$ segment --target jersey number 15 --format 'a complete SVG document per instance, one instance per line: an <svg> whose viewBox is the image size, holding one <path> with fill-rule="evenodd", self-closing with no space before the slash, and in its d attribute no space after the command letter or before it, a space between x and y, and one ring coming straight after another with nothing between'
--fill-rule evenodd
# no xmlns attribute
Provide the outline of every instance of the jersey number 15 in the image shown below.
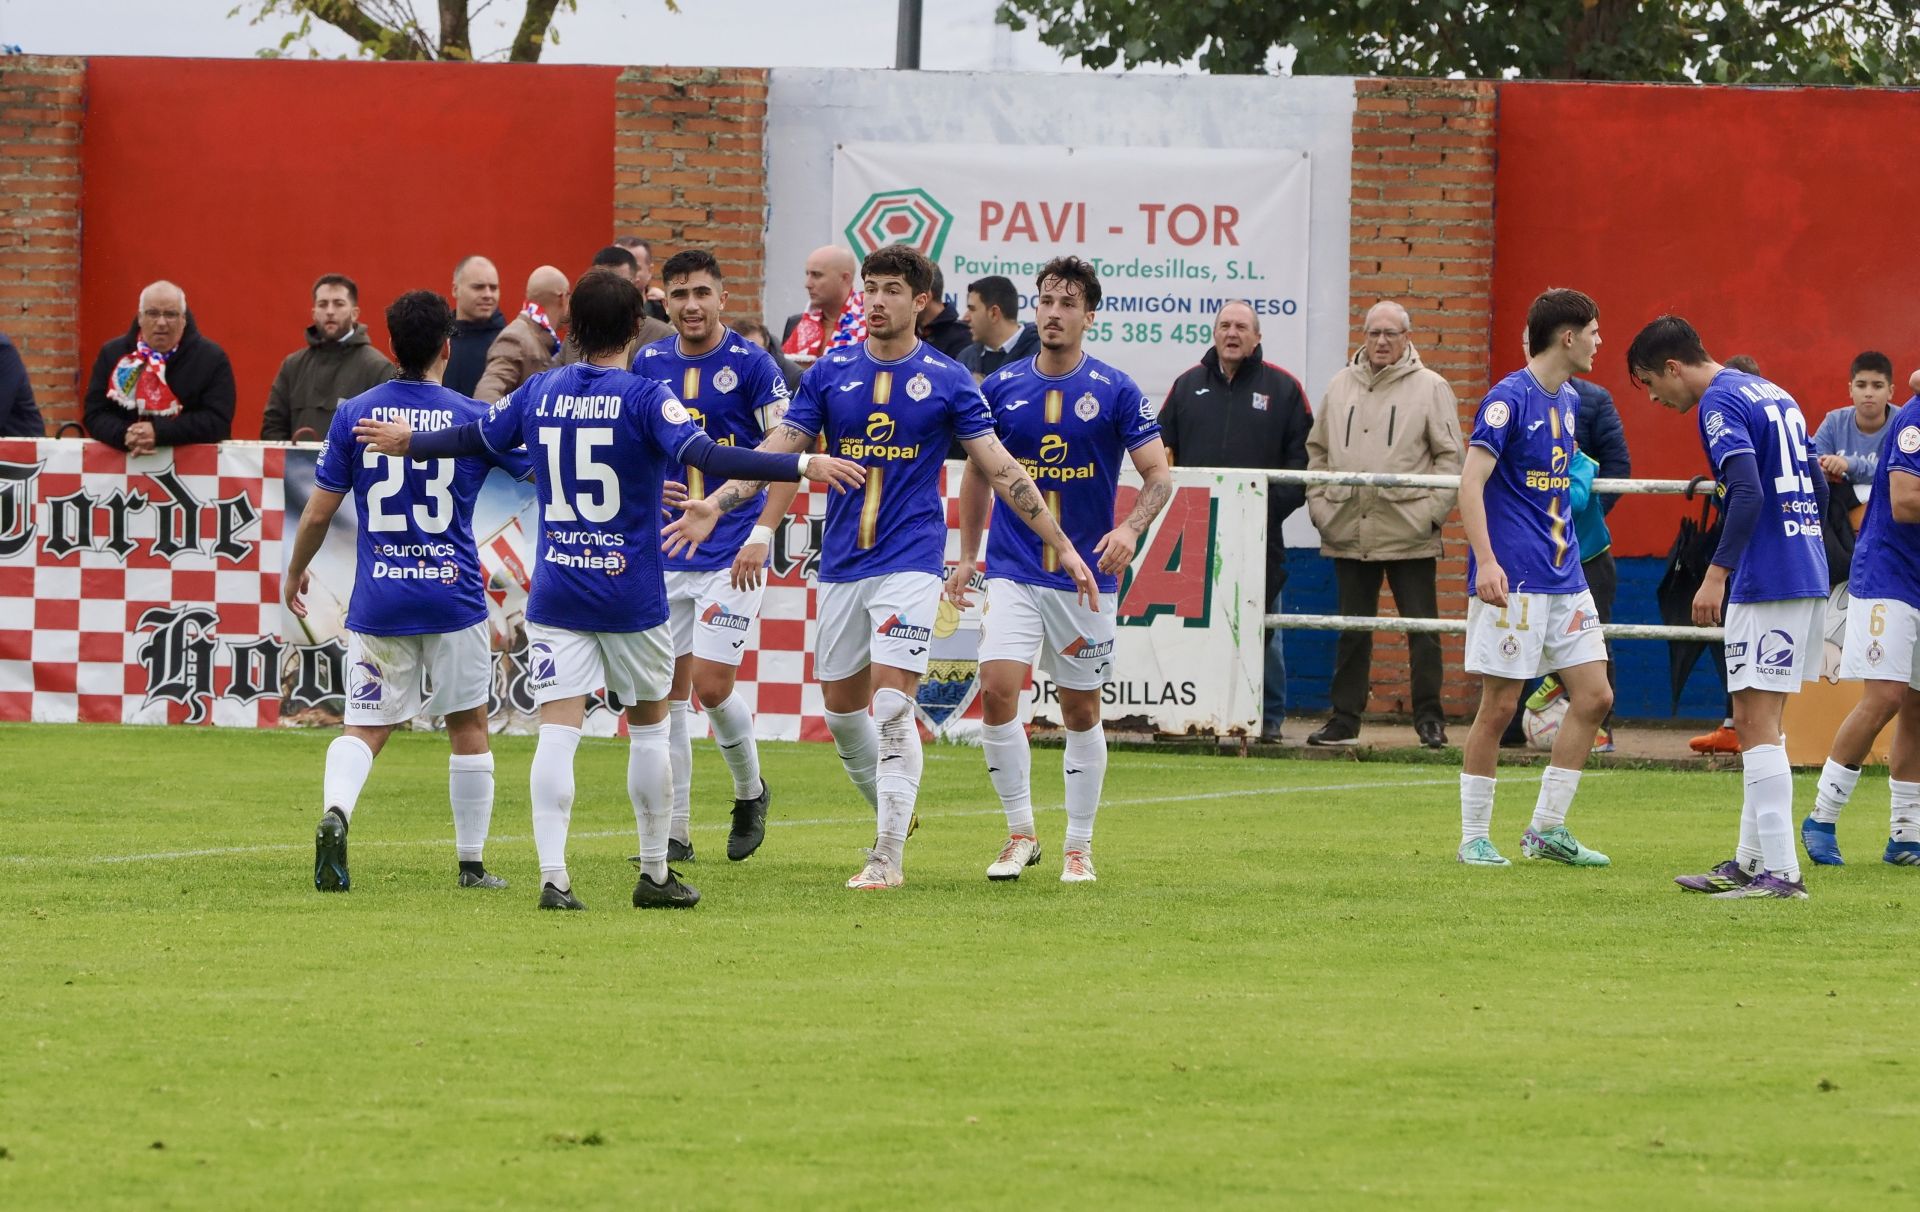
<svg viewBox="0 0 1920 1212"><path fill-rule="evenodd" d="M606 523L619 513L621 502L620 485L615 469L594 459L594 448L613 445L613 428L604 426L581 427L574 430L574 467L573 490L569 491L562 467L563 427L549 426L538 429L539 441L546 451L549 500L544 516L548 521ZM587 491L589 485L599 485L597 494Z"/></svg>

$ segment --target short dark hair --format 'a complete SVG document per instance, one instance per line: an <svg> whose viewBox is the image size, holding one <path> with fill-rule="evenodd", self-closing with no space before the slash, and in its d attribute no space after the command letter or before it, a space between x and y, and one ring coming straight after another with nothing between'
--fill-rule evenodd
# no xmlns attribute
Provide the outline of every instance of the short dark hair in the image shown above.
<svg viewBox="0 0 1920 1212"><path fill-rule="evenodd" d="M637 271L638 263L631 251L618 245L610 245L599 250L592 258L591 267L623 268L631 272Z"/></svg>
<svg viewBox="0 0 1920 1212"><path fill-rule="evenodd" d="M1699 365L1708 361L1709 356L1698 333L1688 321L1676 315L1667 314L1658 317L1642 329L1633 339L1627 351L1627 363L1630 376L1660 373L1668 361L1676 361L1683 365Z"/></svg>
<svg viewBox="0 0 1920 1212"><path fill-rule="evenodd" d="M1048 262L1036 277L1036 289L1044 289L1044 283L1050 279L1078 286L1088 312L1097 310L1102 297L1102 292L1097 271L1091 264L1075 256L1057 256Z"/></svg>
<svg viewBox="0 0 1920 1212"><path fill-rule="evenodd" d="M1006 320L1017 321L1019 306L1019 296L1014 283L1005 276L993 275L976 280L968 285L968 292L979 296L983 307L997 307Z"/></svg>
<svg viewBox="0 0 1920 1212"><path fill-rule="evenodd" d="M589 270L574 287L570 307L570 334L584 357L592 357L623 349L635 336L643 314L644 297L635 283L604 268Z"/></svg>
<svg viewBox="0 0 1920 1212"><path fill-rule="evenodd" d="M862 279L887 276L903 278L914 295L932 292L936 268L922 253L908 245L896 243L879 248L866 257L861 268Z"/></svg>
<svg viewBox="0 0 1920 1212"><path fill-rule="evenodd" d="M635 236L621 236L614 241L615 245L630 250L636 248L646 251L650 260L652 255L652 248L650 242L645 239Z"/></svg>
<svg viewBox="0 0 1920 1212"><path fill-rule="evenodd" d="M1739 354L1728 358L1724 365L1728 368L1752 375L1759 376L1761 372L1759 365L1755 359L1745 354Z"/></svg>
<svg viewBox="0 0 1920 1212"><path fill-rule="evenodd" d="M335 273L322 274L314 283L310 296L316 298L320 288L330 286L344 288L353 306L359 306L357 283L346 275Z"/></svg>
<svg viewBox="0 0 1920 1212"><path fill-rule="evenodd" d="M392 349L398 360L402 375L418 379L433 365L454 330L454 312L445 298L433 290L414 290L401 295L388 306L385 315Z"/></svg>
<svg viewBox="0 0 1920 1212"><path fill-rule="evenodd" d="M934 264L930 290L936 301L943 299L944 295L944 274L938 265Z"/></svg>
<svg viewBox="0 0 1920 1212"><path fill-rule="evenodd" d="M666 261L658 273L663 284L671 282L674 278L684 278L699 272L709 273L716 282L724 282L724 275L716 258L709 251L702 249L688 249L675 254Z"/></svg>
<svg viewBox="0 0 1920 1212"><path fill-rule="evenodd" d="M1869 350L1858 354L1852 361L1849 372L1850 379L1864 372L1878 373L1892 382L1893 378L1893 369L1891 359L1883 353Z"/></svg>
<svg viewBox="0 0 1920 1212"><path fill-rule="evenodd" d="M1551 288L1540 294L1530 305L1527 315L1528 353L1536 356L1551 345L1559 329L1566 326L1582 329L1599 318L1599 311L1595 301L1582 292L1567 288Z"/></svg>

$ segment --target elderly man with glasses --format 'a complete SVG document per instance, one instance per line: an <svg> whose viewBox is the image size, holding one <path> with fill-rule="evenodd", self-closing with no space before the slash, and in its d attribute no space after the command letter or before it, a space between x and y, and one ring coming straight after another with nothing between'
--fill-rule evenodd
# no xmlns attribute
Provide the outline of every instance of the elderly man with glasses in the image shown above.
<svg viewBox="0 0 1920 1212"><path fill-rule="evenodd" d="M152 283L140 293L138 314L126 334L104 343L96 357L85 399L85 424L92 438L132 454L149 454L159 447L224 441L230 437L236 394L233 372L226 352L199 333L181 288L164 280Z"/></svg>
<svg viewBox="0 0 1920 1212"><path fill-rule="evenodd" d="M1404 306L1383 300L1367 311L1361 347L1333 379L1314 418L1307 444L1310 470L1458 475L1463 464L1456 395L1443 376L1424 367L1410 337L1411 321ZM1375 617L1383 575L1402 617L1438 617L1436 576L1443 524L1455 505L1455 490L1314 485L1307 492L1308 511L1335 569L1339 613L1351 616ZM1307 741L1316 746L1353 744L1371 695L1372 632L1340 632L1332 682L1332 718ZM1420 743L1436 749L1447 744L1441 705L1442 657L1438 635L1408 635L1413 718Z"/></svg>

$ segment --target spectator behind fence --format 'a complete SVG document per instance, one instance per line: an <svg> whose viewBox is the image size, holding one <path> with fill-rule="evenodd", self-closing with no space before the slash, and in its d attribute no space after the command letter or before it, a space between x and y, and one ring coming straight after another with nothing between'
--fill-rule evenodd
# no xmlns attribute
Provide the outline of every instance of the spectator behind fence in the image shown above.
<svg viewBox="0 0 1920 1212"><path fill-rule="evenodd" d="M570 285L564 273L555 267L544 265L536 268L528 278L523 307L513 320L506 324L489 349L485 370L471 395L482 403L493 403L509 394L529 378L556 365L563 345L557 329L568 324Z"/></svg>
<svg viewBox="0 0 1920 1212"><path fill-rule="evenodd" d="M0 333L0 437L45 437L45 424L37 406L26 367L20 353L4 333Z"/></svg>
<svg viewBox="0 0 1920 1212"><path fill-rule="evenodd" d="M1274 469L1305 469L1311 413L1298 381L1290 373L1263 361L1258 318L1249 303L1229 300L1216 315L1213 345L1197 365L1176 379L1158 418L1167 451L1180 465ZM1279 612L1286 573L1283 521L1304 502L1304 490L1299 484L1269 485L1264 598L1271 612ZM1280 630L1268 636L1261 737L1278 741L1285 716L1285 667Z"/></svg>
<svg viewBox="0 0 1920 1212"><path fill-rule="evenodd" d="M1456 396L1445 378L1424 366L1410 336L1410 316L1400 303L1382 300L1367 312L1361 346L1329 384L1307 440L1308 468L1322 471L1459 475L1463 454ZM1320 535L1322 553L1333 561L1339 614L1375 618L1383 575L1402 618L1438 618L1437 561L1442 549L1442 528L1457 499L1455 490L1314 485L1305 490L1309 512ZM1306 740L1317 747L1355 743L1371 691L1372 631L1342 631L1337 636L1329 721ZM1412 632L1407 635L1415 732L1422 744L1435 749L1447 744L1441 702L1443 663L1439 636Z"/></svg>
<svg viewBox="0 0 1920 1212"><path fill-rule="evenodd" d="M651 245L646 239L631 235L617 238L614 245L625 250L634 257L636 264L634 279L646 298L645 315L655 321L667 326L669 335L672 331L664 305L665 291L653 283ZM640 342L643 346L649 342L643 332Z"/></svg>
<svg viewBox="0 0 1920 1212"><path fill-rule="evenodd" d="M780 347L785 354L816 358L831 348L851 347L866 340L863 297L854 289L854 278L859 266L852 253L842 246L830 245L816 249L808 256L805 268L805 287L809 300L809 310L787 317Z"/></svg>
<svg viewBox="0 0 1920 1212"><path fill-rule="evenodd" d="M1021 324L1018 318L1019 296L1014 283L1004 276L994 275L970 283L967 290L966 320L972 340L956 357L979 381L1009 363L1034 355L1040 349L1037 327L1033 323Z"/></svg>
<svg viewBox="0 0 1920 1212"><path fill-rule="evenodd" d="M764 324L757 321L744 321L734 326L735 330L770 354L783 377L790 394L797 389L800 373L799 368L787 359L774 342L771 332Z"/></svg>
<svg viewBox="0 0 1920 1212"><path fill-rule="evenodd" d="M453 278L455 317L455 331L449 342L450 353L442 384L463 395L472 396L486 368L490 348L508 322L499 309L500 288L498 270L485 256L469 255L456 266Z"/></svg>
<svg viewBox="0 0 1920 1212"><path fill-rule="evenodd" d="M219 442L229 439L237 394L231 364L223 349L200 334L181 288L163 279L147 286L140 294L138 314L126 335L105 342L96 357L85 398L86 424L92 438L132 454L147 454L162 446Z"/></svg>
<svg viewBox="0 0 1920 1212"><path fill-rule="evenodd" d="M1851 485L1854 490L1842 495L1844 506L1849 509L1860 503L1874 479L1882 444L1883 430L1889 419L1894 380L1891 359L1877 351L1864 351L1853 359L1849 372L1850 406L1836 408L1825 415L1811 441L1820 466L1830 483Z"/></svg>
<svg viewBox="0 0 1920 1212"><path fill-rule="evenodd" d="M367 326L360 324L357 285L343 274L325 274L316 281L312 291L312 323L306 328L306 346L285 357L270 390L260 435L263 440L320 440L326 433L338 404L394 377L395 367L370 341Z"/></svg>
<svg viewBox="0 0 1920 1212"><path fill-rule="evenodd" d="M970 330L944 295L944 276L941 270L935 265L933 286L928 302L917 316L916 331L922 340L946 356L954 359L972 340Z"/></svg>
<svg viewBox="0 0 1920 1212"><path fill-rule="evenodd" d="M638 262L633 252L615 243L598 251L592 259L589 270L604 269L631 282L637 279ZM649 315L642 317L639 340L641 347L674 334L670 325ZM569 332L556 359L556 365L568 365L582 360L578 347Z"/></svg>

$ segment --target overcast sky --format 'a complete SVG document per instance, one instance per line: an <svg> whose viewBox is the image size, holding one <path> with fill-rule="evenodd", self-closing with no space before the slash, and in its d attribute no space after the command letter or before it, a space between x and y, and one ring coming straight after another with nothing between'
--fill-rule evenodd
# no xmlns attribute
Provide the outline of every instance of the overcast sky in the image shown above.
<svg viewBox="0 0 1920 1212"><path fill-rule="evenodd" d="M671 14L660 0L579 0L579 11L559 17L559 41L547 48L542 61L664 65L891 67L894 61L897 0L679 0L681 12ZM39 54L246 57L274 44L298 22L283 16L250 26L259 0L0 0L0 42ZM1017 35L993 22L996 0L932 0L926 5L922 63L927 69L1075 70L1028 31ZM521 0L494 0L472 26L476 53L501 52L509 45L523 7ZM316 21L314 47L331 57L352 51L351 40ZM414 9L430 22L438 8L434 0L413 0ZM228 17L237 2L241 15Z"/></svg>

